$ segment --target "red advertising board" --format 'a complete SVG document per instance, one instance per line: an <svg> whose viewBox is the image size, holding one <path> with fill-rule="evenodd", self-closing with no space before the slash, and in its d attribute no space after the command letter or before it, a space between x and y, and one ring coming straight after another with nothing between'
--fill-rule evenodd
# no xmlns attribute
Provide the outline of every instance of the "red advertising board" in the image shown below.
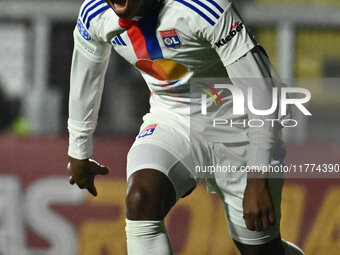
<svg viewBox="0 0 340 255"><path fill-rule="evenodd" d="M125 233L125 211L124 207L126 183L125 168L127 151L134 140L127 138L100 138L95 141L95 159L111 168L110 175L95 179L99 195L95 198L90 196L86 192L68 184L68 175L66 170L67 158L67 139L63 137L59 138L22 138L1 136L0 144L0 254L10 255L21 254L97 255L126 254ZM340 247L340 179L329 179L287 179L283 195L281 229L284 238L300 245L309 255L338 254ZM167 218L166 222L175 254L238 254L228 234L221 204L213 195L207 193L203 183L188 197L180 201L171 211ZM328 162L339 163L340 147L323 144L308 144L288 146L287 162L298 164L309 162L319 164Z"/></svg>

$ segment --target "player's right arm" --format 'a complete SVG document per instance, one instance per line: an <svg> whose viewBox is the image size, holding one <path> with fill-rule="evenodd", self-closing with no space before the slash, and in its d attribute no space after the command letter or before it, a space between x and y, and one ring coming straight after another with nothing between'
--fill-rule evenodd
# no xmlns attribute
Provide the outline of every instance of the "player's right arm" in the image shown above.
<svg viewBox="0 0 340 255"><path fill-rule="evenodd" d="M68 154L69 158L68 171L70 175L70 184L76 183L80 188L86 188L93 195L97 194L94 184L94 177L98 174L107 174L109 170L105 167L100 165L94 161L89 160L93 152L92 136L97 124L98 114L100 106L106 70L108 65L111 49L110 45L105 42L100 40L96 35L96 24L92 24L90 29L82 22L80 14L77 25L74 31L74 47L71 70L69 102L69 116L68 120L69 142Z"/></svg>

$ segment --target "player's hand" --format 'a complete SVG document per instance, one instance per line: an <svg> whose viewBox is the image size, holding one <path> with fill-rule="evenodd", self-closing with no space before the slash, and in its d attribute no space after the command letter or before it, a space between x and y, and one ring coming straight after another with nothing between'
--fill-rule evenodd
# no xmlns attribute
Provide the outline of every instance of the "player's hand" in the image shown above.
<svg viewBox="0 0 340 255"><path fill-rule="evenodd" d="M87 189L93 196L97 196L97 192L96 188L94 184L94 179L97 174L103 175L107 175L109 173L109 169L93 160L90 159L80 160L70 157L69 158L69 162L67 168L70 175L69 183L72 185L76 183L80 189Z"/></svg>
<svg viewBox="0 0 340 255"><path fill-rule="evenodd" d="M243 203L244 217L246 226L250 230L262 231L271 225L275 224L275 211L272 199L269 188L267 183L267 179L263 178L259 179L248 179L247 184L244 195Z"/></svg>

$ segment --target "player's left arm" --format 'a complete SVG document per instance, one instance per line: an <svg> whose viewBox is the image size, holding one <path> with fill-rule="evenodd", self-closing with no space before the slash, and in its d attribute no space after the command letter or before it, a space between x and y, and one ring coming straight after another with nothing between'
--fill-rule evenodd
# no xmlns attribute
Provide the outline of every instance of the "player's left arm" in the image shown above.
<svg viewBox="0 0 340 255"><path fill-rule="evenodd" d="M278 119L278 112L276 111L268 115L258 115L248 110L248 120L255 119L263 123L263 127L249 127L248 131L249 143L249 152L247 165L254 170L247 173L247 184L244 195L243 206L246 226L251 230L261 231L266 228L275 223L275 211L270 191L266 174L262 172L263 166L268 166L271 162L273 149L276 139L276 133L278 129L275 122L267 121L266 119ZM233 84L242 88L246 99L250 88L252 89L253 104L255 108L263 110L271 108L273 95L272 89L275 85L274 79L272 79L269 69L266 64L265 58L256 46L239 59L226 67L229 77Z"/></svg>
<svg viewBox="0 0 340 255"><path fill-rule="evenodd" d="M69 140L68 157L69 155L68 171L70 175L70 184L76 184L81 188L87 189L92 195L96 196L97 192L94 183L95 176L99 174L106 174L110 171L105 167L90 159L93 152L93 134L96 128L103 89L105 76L111 51L112 46L99 38L96 24L92 22L92 24L89 30L79 17L77 26L74 31L74 48L72 60L70 82L68 127L69 133Z"/></svg>
<svg viewBox="0 0 340 255"><path fill-rule="evenodd" d="M224 9L226 10L214 26L204 30L203 37L211 43L212 47L218 54L228 73L229 77L234 85L242 89L246 100L250 88L252 91L254 108L263 110L271 108L273 92L272 89L275 85L271 76L271 69L268 65L269 61L259 50L254 39L248 31L243 21L231 4ZM258 172L252 172L247 175L247 184L244 196L243 205L246 226L251 230L261 231L265 228L275 223L275 213L266 175ZM272 156L272 150L275 140L277 128L265 119L277 119L277 111L265 116L255 114L248 110L248 118L260 120L264 123L263 127L249 127L248 133L249 141L249 153L247 165L256 169L261 169L261 166L270 164Z"/></svg>

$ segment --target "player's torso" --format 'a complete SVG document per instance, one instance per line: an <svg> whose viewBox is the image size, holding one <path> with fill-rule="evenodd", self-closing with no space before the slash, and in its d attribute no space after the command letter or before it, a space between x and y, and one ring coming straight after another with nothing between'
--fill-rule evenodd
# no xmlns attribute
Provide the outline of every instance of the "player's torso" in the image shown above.
<svg viewBox="0 0 340 255"><path fill-rule="evenodd" d="M155 8L150 16L134 20L120 20L111 9L105 10L99 19L93 20L92 24L87 22L87 18L83 20L84 25L89 24L96 33L97 39L111 45L115 50L119 54L140 71L153 95L150 99L151 112L166 111L183 115L189 115L194 101L190 92L190 79L201 77L226 77L227 73L218 55L211 44L216 41L209 42L200 35L202 29L209 29L223 12L223 8L217 8L215 0L194 0L199 3L205 3L204 7L194 9L191 4L188 8L187 3L191 3L191 0L166 0L159 8ZM214 9L214 15L206 16L210 11ZM102 0L91 0L91 5ZM230 101L228 95L224 101ZM98 11L106 6L98 7ZM207 122L204 120L199 123ZM197 17L189 17L195 15Z"/></svg>

